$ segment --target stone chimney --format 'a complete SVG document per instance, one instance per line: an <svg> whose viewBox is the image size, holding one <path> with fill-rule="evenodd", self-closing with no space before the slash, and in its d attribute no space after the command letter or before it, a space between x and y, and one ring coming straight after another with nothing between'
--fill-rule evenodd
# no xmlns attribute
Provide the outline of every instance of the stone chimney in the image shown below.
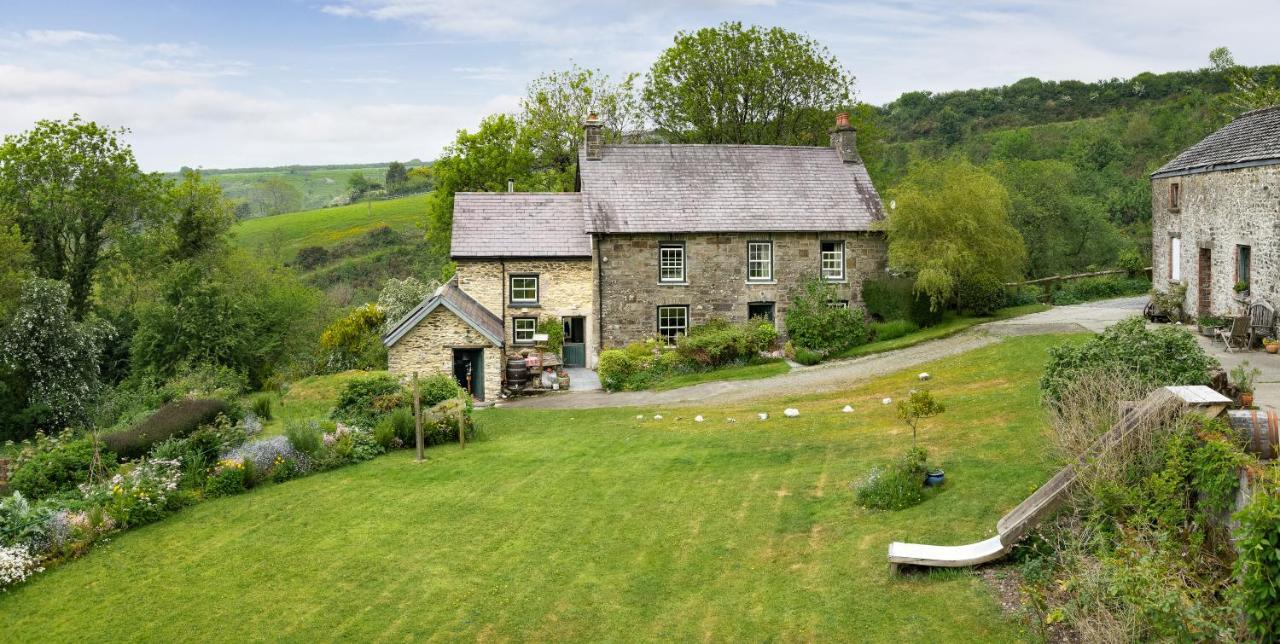
<svg viewBox="0 0 1280 644"><path fill-rule="evenodd" d="M845 163L854 163L861 164L862 160L858 152L856 142L856 129L850 125L848 113L837 113L835 127L830 130L830 143Z"/></svg>
<svg viewBox="0 0 1280 644"><path fill-rule="evenodd" d="M603 125L601 120L595 112L589 114L584 124L584 140L585 158L588 160L600 160L602 157L602 148L603 144L602 135L602 129Z"/></svg>

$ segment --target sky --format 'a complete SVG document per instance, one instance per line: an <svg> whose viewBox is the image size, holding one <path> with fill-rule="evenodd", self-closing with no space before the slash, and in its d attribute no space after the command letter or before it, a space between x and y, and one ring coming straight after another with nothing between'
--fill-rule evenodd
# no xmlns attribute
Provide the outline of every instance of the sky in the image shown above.
<svg viewBox="0 0 1280 644"><path fill-rule="evenodd" d="M76 113L106 125L129 128L128 140L145 170L170 171L182 166L213 168L434 159L460 128L473 129L487 113L515 111L528 82L543 73L576 64L616 75L645 71L676 33L733 20L803 32L826 46L856 77L859 100L884 105L907 90L939 91L1005 85L1025 77L1091 80L1205 67L1210 49L1228 45L1240 64L1280 64L1275 28L1280 22L1280 0L911 0L907 1L681 0L539 2L534 0L297 0L111 1L0 0L0 135L21 132L40 119L62 119Z"/></svg>

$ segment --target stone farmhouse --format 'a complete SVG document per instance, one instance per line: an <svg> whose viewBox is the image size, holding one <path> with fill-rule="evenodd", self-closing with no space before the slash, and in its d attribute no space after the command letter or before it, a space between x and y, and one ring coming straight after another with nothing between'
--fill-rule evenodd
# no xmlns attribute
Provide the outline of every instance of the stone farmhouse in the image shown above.
<svg viewBox="0 0 1280 644"><path fill-rule="evenodd" d="M1188 287L1183 310L1194 315L1238 315L1252 302L1260 300L1280 306L1280 105L1247 112L1186 150L1152 174L1153 212L1153 285L1164 292L1174 284Z"/></svg>
<svg viewBox="0 0 1280 644"><path fill-rule="evenodd" d="M494 398L501 390L506 358L532 349L539 325L550 319L564 329L563 363L593 369L600 351L655 336L670 344L691 327L715 317L737 322L760 316L781 323L791 291L815 275L835 285L838 306L860 305L862 280L885 272L887 256L882 204L856 148L856 132L842 113L831 131L831 147L732 145L604 145L601 122L593 116L586 121L574 193L460 193L455 196L451 252L457 275L399 322L384 338L392 373L451 373L479 399Z"/></svg>

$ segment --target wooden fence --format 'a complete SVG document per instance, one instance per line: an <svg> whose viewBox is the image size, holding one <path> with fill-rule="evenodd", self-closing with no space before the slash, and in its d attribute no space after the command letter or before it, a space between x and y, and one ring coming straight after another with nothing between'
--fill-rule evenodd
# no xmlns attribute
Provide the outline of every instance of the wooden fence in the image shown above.
<svg viewBox="0 0 1280 644"><path fill-rule="evenodd" d="M1024 281L1005 283L1006 288L1016 289L1026 286L1041 286L1044 290L1041 299L1046 301L1050 299L1053 293L1062 282L1085 278L1115 275L1127 275L1129 271L1122 269L1112 269L1107 270L1066 275L1056 275ZM1152 267L1142 269L1145 275L1149 281L1152 276Z"/></svg>

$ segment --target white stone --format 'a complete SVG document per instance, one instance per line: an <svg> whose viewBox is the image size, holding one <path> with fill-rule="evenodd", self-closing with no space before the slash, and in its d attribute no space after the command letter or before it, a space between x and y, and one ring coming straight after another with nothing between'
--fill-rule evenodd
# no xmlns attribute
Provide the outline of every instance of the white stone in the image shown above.
<svg viewBox="0 0 1280 644"><path fill-rule="evenodd" d="M664 418L659 414L655 414L653 417L654 420L661 420Z"/></svg>
<svg viewBox="0 0 1280 644"><path fill-rule="evenodd" d="M726 421L728 423L735 423L737 422L735 418L727 418Z"/></svg>
<svg viewBox="0 0 1280 644"><path fill-rule="evenodd" d="M888 397L886 397L882 399L882 404L884 405L888 405L892 403L892 399Z"/></svg>
<svg viewBox="0 0 1280 644"><path fill-rule="evenodd" d="M644 418L645 417L641 414L636 416L636 420L643 420Z"/></svg>
<svg viewBox="0 0 1280 644"><path fill-rule="evenodd" d="M918 379L921 381L926 381L930 379L932 377L927 372L923 372L918 375Z"/></svg>
<svg viewBox="0 0 1280 644"><path fill-rule="evenodd" d="M759 420L763 421L768 419L768 414L766 413L760 412L762 413L758 413L758 416Z"/></svg>
<svg viewBox="0 0 1280 644"><path fill-rule="evenodd" d="M843 407L842 412L846 413L850 413L854 411L853 407L849 405L847 405Z"/></svg>
<svg viewBox="0 0 1280 644"><path fill-rule="evenodd" d="M788 417L798 417L800 414L799 410L794 408L786 408L784 411L784 415Z"/></svg>
<svg viewBox="0 0 1280 644"><path fill-rule="evenodd" d="M699 423L704 421L704 417L701 415L696 415L694 419L695 422L699 422Z"/></svg>

